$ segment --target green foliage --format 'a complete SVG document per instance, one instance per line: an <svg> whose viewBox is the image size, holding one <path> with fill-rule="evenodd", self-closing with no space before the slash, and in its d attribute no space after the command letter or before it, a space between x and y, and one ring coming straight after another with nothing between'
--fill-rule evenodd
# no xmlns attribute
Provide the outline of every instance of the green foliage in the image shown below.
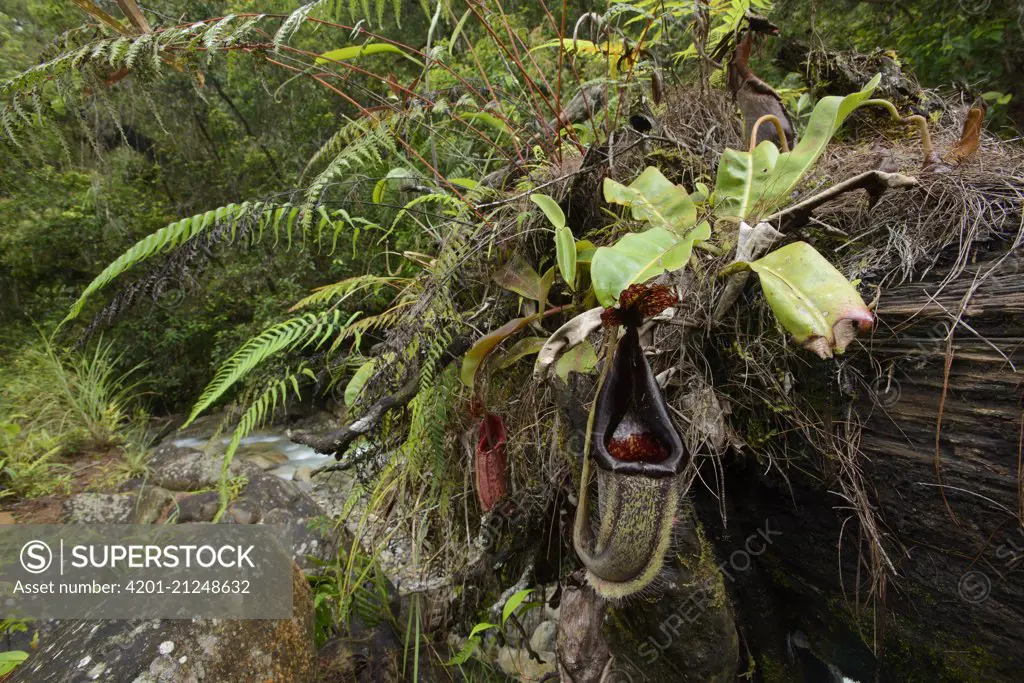
<svg viewBox="0 0 1024 683"><path fill-rule="evenodd" d="M650 166L643 171L629 186L625 186L609 178L604 179L604 194L606 202L628 206L634 219L648 222L653 227L661 228L675 233L682 238L697 221L697 211L696 206L685 189L668 181L657 167Z"/></svg>
<svg viewBox="0 0 1024 683"><path fill-rule="evenodd" d="M620 292L632 284L644 282L663 273L680 269L689 262L693 244L711 238L710 225L705 220L682 236L661 227L651 228L643 232L627 234L611 247L599 247L595 253L591 269L594 290L599 302L606 307L614 304Z"/></svg>
<svg viewBox="0 0 1024 683"><path fill-rule="evenodd" d="M0 676L6 675L15 669L21 663L28 658L28 653L23 651L14 650L11 650L0 653Z"/></svg>
<svg viewBox="0 0 1024 683"><path fill-rule="evenodd" d="M599 247L594 254L591 269L594 292L602 306L612 306L620 292L632 284L646 281L664 272L682 268L689 260L693 244L711 238L710 226L704 222L694 228L697 218L696 206L686 191L667 180L656 167L648 167L627 187L608 178L604 180L604 192L606 201L630 207L633 217L651 224L651 228L641 233L629 233L610 247Z"/></svg>
<svg viewBox="0 0 1024 683"><path fill-rule="evenodd" d="M70 489L70 469L61 459L82 452L103 452L114 448L124 456L123 462L130 473L144 468L147 416L137 410L141 397L135 379L139 366L124 372L117 370L120 358L114 355L110 344L98 343L90 354L60 352L46 339L39 341L39 347L26 350L7 368L0 369L3 387L0 397L0 463L5 495L28 498Z"/></svg>
<svg viewBox="0 0 1024 683"><path fill-rule="evenodd" d="M763 141L751 151L725 150L720 161L716 183L714 211L717 217L745 220L767 216L788 202L795 186L814 165L842 123L860 104L869 99L882 76L876 75L863 90L843 97L835 96L825 97L817 103L799 142L792 151L781 153L771 141Z"/></svg>
<svg viewBox="0 0 1024 683"><path fill-rule="evenodd" d="M370 42L359 46L353 46L331 50L323 53L316 60L316 65L321 65L380 54L396 54L404 57L422 67L423 63L395 45L388 43L376 43Z"/></svg>
<svg viewBox="0 0 1024 683"><path fill-rule="evenodd" d="M230 230L232 240L239 220L252 214L260 217L274 215L275 233L284 213L284 207L276 208L244 203L239 205L231 204L171 223L141 240L106 267L89 285L72 306L62 324L76 318L84 307L88 298L134 266L154 256L179 247L191 239L215 226L227 226ZM294 220L292 216L289 221L289 229Z"/></svg>
<svg viewBox="0 0 1024 683"><path fill-rule="evenodd" d="M473 387L477 373L482 363L495 348L507 339L524 328L533 321L538 320L540 316L530 316L512 319L497 329L485 335L476 341L464 357L460 377L463 384L468 387Z"/></svg>
<svg viewBox="0 0 1024 683"><path fill-rule="evenodd" d="M795 341L825 357L831 356L832 352L842 353L852 337L843 337L840 327L844 322L871 325L873 318L854 286L814 248L805 242L795 242L774 251L760 259L743 265L758 274L765 297L782 327L793 336Z"/></svg>
<svg viewBox="0 0 1024 683"><path fill-rule="evenodd" d="M192 422L230 388L246 376L257 366L273 355L284 351L321 348L327 341L342 331L354 320L358 313L345 318L341 311L336 310L323 315L307 313L273 326L245 343L222 365L193 407L186 425Z"/></svg>

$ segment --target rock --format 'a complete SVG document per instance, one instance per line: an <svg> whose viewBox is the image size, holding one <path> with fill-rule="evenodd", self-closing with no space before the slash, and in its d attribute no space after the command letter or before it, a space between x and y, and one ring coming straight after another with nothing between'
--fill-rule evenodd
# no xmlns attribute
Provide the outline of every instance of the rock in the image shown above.
<svg viewBox="0 0 1024 683"><path fill-rule="evenodd" d="M320 680L326 683L397 683L403 680L400 671L402 647L400 643L382 636L375 636L368 639L358 639L347 637L338 637L329 641L318 650L317 658Z"/></svg>
<svg viewBox="0 0 1024 683"><path fill-rule="evenodd" d="M310 518L297 518L287 510L276 509L264 515L262 522L266 524L287 524L291 538L292 556L301 568L308 574L317 574L321 572L324 564L330 561L336 556L339 542L332 529L310 524Z"/></svg>
<svg viewBox="0 0 1024 683"><path fill-rule="evenodd" d="M64 523L77 524L148 524L157 520L167 505L173 502L173 495L168 491L160 487L146 486L136 492L107 494L101 493L80 493L66 500L62 506L62 518Z"/></svg>
<svg viewBox="0 0 1024 683"><path fill-rule="evenodd" d="M278 458L267 455L258 454L245 457L245 462L254 465L264 472L272 469L287 461L287 457L282 454L275 454L281 457Z"/></svg>
<svg viewBox="0 0 1024 683"><path fill-rule="evenodd" d="M318 476L313 479L313 489L310 494L328 517L341 519L345 505L351 495L355 482L355 478L351 473L344 471L335 471Z"/></svg>
<svg viewBox="0 0 1024 683"><path fill-rule="evenodd" d="M220 499L219 492L214 491L205 492L187 495L177 500L177 523L202 522L212 522L219 507Z"/></svg>
<svg viewBox="0 0 1024 683"><path fill-rule="evenodd" d="M498 651L496 662L502 672L510 676L517 677L520 682L535 682L544 679L546 675L556 672L555 654L551 652L538 652L540 663L524 648L500 647Z"/></svg>
<svg viewBox="0 0 1024 683"><path fill-rule="evenodd" d="M294 473L294 481L299 482L312 482L312 469L307 466L299 466Z"/></svg>
<svg viewBox="0 0 1024 683"><path fill-rule="evenodd" d="M532 635L530 641L530 646L536 653L547 652L553 653L555 650L555 644L557 632L557 622L548 620L543 622L537 626Z"/></svg>
<svg viewBox="0 0 1024 683"><path fill-rule="evenodd" d="M298 566L293 569L293 618L285 620L113 620L101 621L71 620L63 622L44 647L16 669L6 683L83 683L89 681L132 681L136 683L238 683L252 681L284 681L306 683L317 681L311 592Z"/></svg>
<svg viewBox="0 0 1024 683"><path fill-rule="evenodd" d="M275 509L288 509L298 517L309 517L322 514L321 510L311 498L300 490L293 482L284 480L261 472L249 476L249 480L238 500L252 501L264 514Z"/></svg>
<svg viewBox="0 0 1024 683"><path fill-rule="evenodd" d="M196 449L176 447L171 444L166 444L157 448L150 461L150 480L153 484L174 491L192 491L216 487L219 483L222 465L222 458L209 456ZM230 464L229 471L232 476L244 475L249 476L260 473L260 469L254 465L243 460L234 459Z"/></svg>
<svg viewBox="0 0 1024 683"><path fill-rule="evenodd" d="M248 524L255 524L261 521L262 514L258 505L252 500L241 499L228 505L224 515L221 519L221 523Z"/></svg>

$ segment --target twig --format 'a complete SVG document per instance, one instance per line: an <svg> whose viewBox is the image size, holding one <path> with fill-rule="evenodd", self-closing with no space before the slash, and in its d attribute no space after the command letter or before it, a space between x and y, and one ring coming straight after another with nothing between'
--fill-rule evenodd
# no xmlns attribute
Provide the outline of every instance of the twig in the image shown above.
<svg viewBox="0 0 1024 683"><path fill-rule="evenodd" d="M887 189L911 187L918 185L917 178L896 173L888 173L878 170L872 170L850 178L802 201L788 207L764 219L765 222L772 223L779 220L780 230L784 221L787 227L798 227L807 223L815 209L844 193L857 189L865 189L870 196L873 205Z"/></svg>
<svg viewBox="0 0 1024 683"><path fill-rule="evenodd" d="M319 453L333 454L338 460L356 439L369 433L376 428L386 414L392 410L407 405L418 392L420 379L419 374L415 372L398 391L393 394L382 397L357 420L338 430L321 435L299 431L290 433L289 437L292 441L309 446ZM460 337L451 342L438 361L438 369L444 368L454 360L463 355L470 346L470 337Z"/></svg>

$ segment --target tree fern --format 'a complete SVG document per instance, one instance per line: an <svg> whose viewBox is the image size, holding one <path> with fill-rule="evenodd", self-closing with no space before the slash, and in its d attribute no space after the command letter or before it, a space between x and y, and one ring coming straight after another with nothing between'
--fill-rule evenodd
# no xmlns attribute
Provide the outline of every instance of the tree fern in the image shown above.
<svg viewBox="0 0 1024 683"><path fill-rule="evenodd" d="M266 359L280 352L310 347L319 348L331 337L343 331L359 314L353 314L343 321L342 312L337 310L321 315L308 313L274 325L243 344L219 369L194 406L184 426L189 424L231 387L246 376Z"/></svg>

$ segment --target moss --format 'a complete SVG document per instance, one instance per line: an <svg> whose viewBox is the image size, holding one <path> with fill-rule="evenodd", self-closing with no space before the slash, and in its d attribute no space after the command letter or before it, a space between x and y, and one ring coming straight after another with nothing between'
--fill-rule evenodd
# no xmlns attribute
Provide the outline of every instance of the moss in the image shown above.
<svg viewBox="0 0 1024 683"><path fill-rule="evenodd" d="M792 676L787 667L780 661L768 655L764 655L761 660L760 665L760 672L764 683L790 683L792 680Z"/></svg>

